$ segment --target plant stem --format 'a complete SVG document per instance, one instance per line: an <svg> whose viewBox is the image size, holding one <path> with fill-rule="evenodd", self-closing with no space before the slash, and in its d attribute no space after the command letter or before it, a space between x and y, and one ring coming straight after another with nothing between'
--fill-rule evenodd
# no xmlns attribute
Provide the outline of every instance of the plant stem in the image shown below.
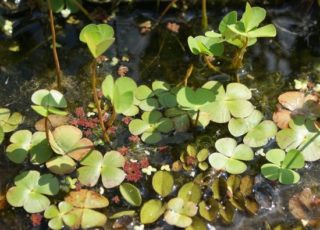
<svg viewBox="0 0 320 230"><path fill-rule="evenodd" d="M208 28L208 24L207 11L206 2L207 4L206 0L202 0L202 29L205 30Z"/></svg>
<svg viewBox="0 0 320 230"><path fill-rule="evenodd" d="M210 62L209 57L210 56L206 56L205 54L204 59L208 67L215 72L219 72L220 74L220 72L219 68L215 66Z"/></svg>
<svg viewBox="0 0 320 230"><path fill-rule="evenodd" d="M178 0L172 0L166 7L161 14L157 20L153 27L154 28L160 23L163 17L169 10L177 1Z"/></svg>
<svg viewBox="0 0 320 230"><path fill-rule="evenodd" d="M193 68L194 68L193 64L190 64L189 68L188 68L184 78L183 79L178 85L177 83L177 87L182 86L182 85L186 87L188 83L188 80L192 73L193 72Z"/></svg>
<svg viewBox="0 0 320 230"><path fill-rule="evenodd" d="M196 127L199 120L200 113L200 109L199 111L198 109L195 122L194 126Z"/></svg>
<svg viewBox="0 0 320 230"><path fill-rule="evenodd" d="M48 117L45 117L45 130L46 138L48 141L49 143L49 131L48 124L49 120Z"/></svg>
<svg viewBox="0 0 320 230"><path fill-rule="evenodd" d="M108 121L107 126L110 127L111 127L114 122L116 118L116 114L117 115L115 111L114 107L112 107L112 113L110 119Z"/></svg>
<svg viewBox="0 0 320 230"><path fill-rule="evenodd" d="M58 55L57 53L56 44L56 35L55 31L54 18L53 13L51 9L49 9L50 26L51 30L52 38L52 48L53 56L55 64L56 74L56 78L57 88L60 89L61 89L61 83L62 79L61 72Z"/></svg>
<svg viewBox="0 0 320 230"><path fill-rule="evenodd" d="M248 44L248 39L247 37L243 43L243 45L239 51L238 49L232 61L232 68L237 70L242 67L243 63L244 54L246 53L246 49Z"/></svg>
<svg viewBox="0 0 320 230"><path fill-rule="evenodd" d="M97 108L99 121L102 131L105 142L110 143L110 139L107 133L104 123L101 109L99 101L98 96L96 89L96 76L97 62L95 58L94 57L92 64L92 72L91 76L92 88L93 97L96 108Z"/></svg>

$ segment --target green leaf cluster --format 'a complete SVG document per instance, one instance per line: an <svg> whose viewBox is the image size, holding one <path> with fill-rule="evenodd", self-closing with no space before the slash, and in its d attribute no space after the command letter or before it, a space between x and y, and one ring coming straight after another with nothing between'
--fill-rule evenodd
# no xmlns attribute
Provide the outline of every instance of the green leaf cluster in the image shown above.
<svg viewBox="0 0 320 230"><path fill-rule="evenodd" d="M298 183L300 179L300 175L292 169L298 169L303 168L305 164L303 156L300 151L292 149L286 153L281 149L273 149L268 151L266 155L266 158L270 163L263 164L261 168L261 172L263 176L270 180L279 180L280 183L285 184L293 184Z"/></svg>
<svg viewBox="0 0 320 230"><path fill-rule="evenodd" d="M13 131L22 123L24 119L22 115L19 113L15 112L11 114L11 112L9 109L5 108L0 108L0 144L3 142L5 134Z"/></svg>

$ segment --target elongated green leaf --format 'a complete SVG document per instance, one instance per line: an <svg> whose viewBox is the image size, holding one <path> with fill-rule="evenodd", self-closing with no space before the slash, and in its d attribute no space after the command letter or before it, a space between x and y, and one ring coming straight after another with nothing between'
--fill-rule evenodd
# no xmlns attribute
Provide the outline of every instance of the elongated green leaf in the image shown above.
<svg viewBox="0 0 320 230"><path fill-rule="evenodd" d="M173 189L174 181L172 176L169 172L165 171L157 171L153 176L152 181L152 185L154 189L157 193L163 197L165 197L171 193Z"/></svg>
<svg viewBox="0 0 320 230"><path fill-rule="evenodd" d="M140 192L138 188L133 185L129 183L124 183L122 184L121 184L119 188L120 188L120 192L124 199L130 204L134 206L140 206L142 202L142 200Z"/></svg>

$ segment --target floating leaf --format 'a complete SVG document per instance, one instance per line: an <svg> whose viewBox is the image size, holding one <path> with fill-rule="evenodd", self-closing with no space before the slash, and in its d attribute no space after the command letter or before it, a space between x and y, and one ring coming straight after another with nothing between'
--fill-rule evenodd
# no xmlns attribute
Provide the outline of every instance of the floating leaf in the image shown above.
<svg viewBox="0 0 320 230"><path fill-rule="evenodd" d="M94 191L89 190L85 189L82 189L78 191L73 191L69 193L69 194L66 198L65 196L65 201L69 203L74 207L79 208L86 208L90 209L101 208L107 207L109 204L109 202L107 198Z"/></svg>
<svg viewBox="0 0 320 230"><path fill-rule="evenodd" d="M218 214L219 208L219 204L215 199L211 198L209 198L209 199L205 201L201 201L199 204L199 212L201 216L202 217L208 221L212 222L216 220Z"/></svg>
<svg viewBox="0 0 320 230"><path fill-rule="evenodd" d="M228 124L228 128L230 132L233 136L238 137L246 134L243 140L243 142L251 147L260 147L266 145L269 139L275 136L277 132L277 127L272 121L268 120L263 120L263 115L259 110L254 110L248 117L244 118L232 118Z"/></svg>
<svg viewBox="0 0 320 230"><path fill-rule="evenodd" d="M181 228L185 228L191 225L192 223L192 217L196 215L198 209L195 203L194 203L190 201L186 201L181 198L173 198L168 202L167 206L167 210L165 213L164 218L167 223L171 225L174 225Z"/></svg>
<svg viewBox="0 0 320 230"><path fill-rule="evenodd" d="M6 195L7 200L9 204L15 207L22 207L29 213L38 213L44 211L50 205L50 201L45 195L53 196L57 194L59 190L59 182L57 178L50 174L46 174L42 175L37 171L30 170L32 171L26 171L21 173L15 177L15 186L9 189Z"/></svg>
<svg viewBox="0 0 320 230"><path fill-rule="evenodd" d="M22 163L27 157L29 153L32 164L40 164L44 163L49 160L52 154L52 151L48 142L46 136L45 132L36 132L33 134L27 130L19 130L13 134L10 138L11 144L7 147L6 151L8 158L12 161L16 163Z"/></svg>
<svg viewBox="0 0 320 230"><path fill-rule="evenodd" d="M199 185L193 182L189 182L185 184L180 188L180 189L178 193L178 197L182 198L185 201L193 201L191 202L198 204L200 200L202 195L201 189Z"/></svg>
<svg viewBox="0 0 320 230"><path fill-rule="evenodd" d="M153 175L152 182L153 189L160 195L163 197L165 197L171 193L173 189L174 181L173 177L169 172L165 171L158 171Z"/></svg>
<svg viewBox="0 0 320 230"><path fill-rule="evenodd" d="M143 224L149 224L154 222L163 214L165 210L165 206L163 206L161 201L160 200L152 199L143 204L143 205L140 212L140 222Z"/></svg>
<svg viewBox="0 0 320 230"><path fill-rule="evenodd" d="M232 83L228 84L225 91L223 87L219 82L215 81L209 81L203 85L202 88L208 89L215 94L215 100L207 105L201 109L202 112L206 112L210 114L210 120L217 123L226 123L231 119L231 115L237 118L242 118L246 117L250 115L254 108L252 104L248 101L252 96L251 92L245 85L238 83Z"/></svg>
<svg viewBox="0 0 320 230"><path fill-rule="evenodd" d="M215 97L213 92L207 89L203 88L199 88L195 90L189 87L183 87L178 91L177 96L177 101L180 106L197 111L202 107L209 103L214 101Z"/></svg>
<svg viewBox="0 0 320 230"><path fill-rule="evenodd" d="M4 134L5 133L11 132L13 131L22 123L24 118L23 117L20 113L16 113L16 112L11 114L10 110L6 108L0 108L0 126Z"/></svg>
<svg viewBox="0 0 320 230"><path fill-rule="evenodd" d="M101 175L103 184L105 188L112 188L120 185L125 178L125 174L122 169L125 163L125 159L119 152L115 151L111 151L107 152L104 156L97 150L92 150L79 164L84 165L77 170L78 174L79 181L84 185L92 187L96 185Z"/></svg>
<svg viewBox="0 0 320 230"><path fill-rule="evenodd" d="M247 168L246 164L241 161L248 161L252 160L254 156L252 149L248 146L244 144L237 145L236 139L230 138L222 138L217 140L215 144L216 150L219 152L214 153L209 156L209 162L211 166L217 170L227 171L232 174L240 174L244 172Z"/></svg>
<svg viewBox="0 0 320 230"><path fill-rule="evenodd" d="M131 217L136 215L136 211L132 210L127 210L125 211L121 211L114 214L110 216L109 215L109 219L117 219L123 217L129 216Z"/></svg>
<svg viewBox="0 0 320 230"><path fill-rule="evenodd" d="M128 203L134 206L140 206L142 202L142 200L140 192L138 188L137 188L133 185L129 183L125 183L121 184L119 188L120 188L120 192L121 194Z"/></svg>

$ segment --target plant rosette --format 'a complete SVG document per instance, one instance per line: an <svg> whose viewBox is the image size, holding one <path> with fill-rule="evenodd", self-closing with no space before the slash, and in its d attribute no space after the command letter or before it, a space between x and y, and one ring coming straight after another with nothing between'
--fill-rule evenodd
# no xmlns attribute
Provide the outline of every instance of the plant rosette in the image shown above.
<svg viewBox="0 0 320 230"><path fill-rule="evenodd" d="M259 110L254 110L248 117L244 118L233 118L229 121L228 128L231 134L236 137L239 137L246 134L243 139L244 144L254 148L263 146L267 144L269 140L275 136L277 132L277 127L273 121L269 120L263 120L263 115Z"/></svg>
<svg viewBox="0 0 320 230"><path fill-rule="evenodd" d="M82 131L76 127L69 125L64 125L57 127L53 132L49 131L49 141L50 145L53 150L57 155L46 162L46 167L52 172L56 174L61 175L67 174L73 172L76 168L76 164L75 160L79 161L85 157L93 148L93 143L88 139L83 137Z"/></svg>
<svg viewBox="0 0 320 230"><path fill-rule="evenodd" d="M250 101L248 101L252 96L250 89L244 85L240 83L231 83L227 85L226 90L224 88L219 82L215 81L209 81L202 86L202 87L211 91L214 95L214 101L213 101L202 108L200 110L209 114L209 118L212 122L219 123L225 123L229 121L231 117L240 118L244 118L250 115L254 109L254 108Z"/></svg>
<svg viewBox="0 0 320 230"><path fill-rule="evenodd" d="M23 116L19 113L15 112L11 114L11 112L9 109L5 108L0 108L0 144L1 144L4 138L4 134L7 133L14 131L23 121L24 120Z"/></svg>
<svg viewBox="0 0 320 230"><path fill-rule="evenodd" d="M22 207L29 213L38 213L44 211L50 204L50 200L45 195L51 196L56 195L59 191L59 183L58 179L51 174L46 174L40 175L39 171L30 170L32 171L25 171L16 176L14 180L15 186L10 188L7 192L6 197L9 204L14 207Z"/></svg>
<svg viewBox="0 0 320 230"><path fill-rule="evenodd" d="M222 171L226 171L232 174L240 174L244 172L247 168L246 164L242 161L249 161L253 159L254 155L252 149L248 145L244 144L237 145L236 140L232 138L221 138L216 141L215 147L218 152L212 153L209 157L209 163L214 169Z"/></svg>
<svg viewBox="0 0 320 230"><path fill-rule="evenodd" d="M171 119L164 117L163 116L160 111L153 111L149 112L144 112L141 117L143 119L136 119L132 120L129 124L129 128L130 132L134 135L138 135L142 134L141 139L145 142L149 144L154 144L158 142L162 139L162 133L168 133L174 129L173 123Z"/></svg>
<svg viewBox="0 0 320 230"><path fill-rule="evenodd" d="M48 161L52 155L52 150L46 137L45 132L36 132L33 134L28 130L19 130L12 134L10 139L11 144L6 148L6 153L8 158L12 161L18 164L23 163L30 153L30 159L31 163L36 164L42 164Z"/></svg>
<svg viewBox="0 0 320 230"><path fill-rule="evenodd" d="M118 114L122 114L128 116L132 116L136 115L139 111L138 107L134 104L134 92L137 88L135 81L128 77L121 77L115 80L113 78L110 74L104 80L102 84L102 92L105 97L109 100L113 106L114 111Z"/></svg>
<svg viewBox="0 0 320 230"><path fill-rule="evenodd" d="M305 117L300 116L296 117L289 122L289 128L279 131L276 136L276 141L280 148L288 151L292 149L299 149L304 158L305 161L315 161L320 159L320 141L319 130L315 125L314 121L310 120L305 120Z"/></svg>
<svg viewBox="0 0 320 230"><path fill-rule="evenodd" d="M79 37L80 41L86 43L90 51L94 58L96 58L103 54L113 43L115 39L114 36L114 31L112 27L106 24L101 24L97 25L93 24L89 24L82 29Z"/></svg>
<svg viewBox="0 0 320 230"><path fill-rule="evenodd" d="M266 154L266 159L272 163L267 163L261 166L261 171L262 175L266 178L273 181L278 180L283 184L294 184L298 183L300 179L300 175L292 169L299 169L304 167L305 162L302 154L297 150L292 149L286 153L281 149L271 149Z"/></svg>
<svg viewBox="0 0 320 230"><path fill-rule="evenodd" d="M91 187L96 186L101 174L102 183L105 188L112 188L120 185L124 180L126 175L123 169L125 163L125 159L119 152L115 151L111 151L107 152L104 156L97 150L92 150L86 157L81 160L80 165L84 165L77 170L78 176L79 181L84 185Z"/></svg>
<svg viewBox="0 0 320 230"><path fill-rule="evenodd" d="M54 114L63 116L68 114L67 112L62 110L63 109L67 108L67 102L63 94L56 90L52 90L43 89L39 90L38 90L32 94L31 100L36 105L31 105L32 109L40 115L44 117L48 117L49 114Z"/></svg>

